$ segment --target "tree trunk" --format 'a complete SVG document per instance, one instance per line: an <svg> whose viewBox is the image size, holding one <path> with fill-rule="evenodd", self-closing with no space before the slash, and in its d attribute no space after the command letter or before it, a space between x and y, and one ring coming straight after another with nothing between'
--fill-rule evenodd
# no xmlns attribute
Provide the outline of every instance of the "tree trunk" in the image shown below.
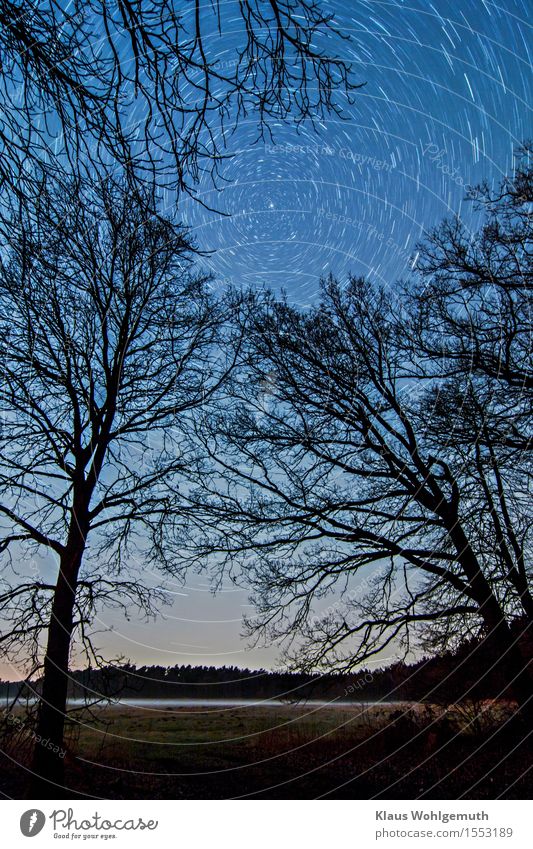
<svg viewBox="0 0 533 849"><path fill-rule="evenodd" d="M78 530L76 542L68 542L60 560L60 568L53 601L44 666L33 760L33 774L30 787L30 798L43 799L61 797L64 793L64 729L68 686L69 656L73 624L73 612L79 571L85 546L84 539Z"/></svg>
<svg viewBox="0 0 533 849"><path fill-rule="evenodd" d="M448 533L456 548L458 561L461 565L472 589L479 607L479 611L487 629L486 643L493 660L493 669L508 686L507 696L514 695L519 707L517 721L529 729L533 729L533 670L530 660L522 653L521 644L525 641L514 634L490 583L485 576L456 514L445 513L445 519L448 523Z"/></svg>
<svg viewBox="0 0 533 849"><path fill-rule="evenodd" d="M533 732L533 669L531 659L525 656L522 652L520 646L520 641L517 634L513 634L508 627L507 629L509 636L509 651L503 658L504 665L508 657L508 664L507 666L509 677L513 679L513 687L523 720Z"/></svg>
<svg viewBox="0 0 533 849"><path fill-rule="evenodd" d="M533 730L533 669L530 658L526 657L521 650L519 635L513 632L508 623L500 611L498 620L492 617L486 619L489 631L486 639L493 665L493 670L500 680L508 683L507 693L501 694L514 697L518 705L518 711L516 715L516 726L522 726L526 732Z"/></svg>

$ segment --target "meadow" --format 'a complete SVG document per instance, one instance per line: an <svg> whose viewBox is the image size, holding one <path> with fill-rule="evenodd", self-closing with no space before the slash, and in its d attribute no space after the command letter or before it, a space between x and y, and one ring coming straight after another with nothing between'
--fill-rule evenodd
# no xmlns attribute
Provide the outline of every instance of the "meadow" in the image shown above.
<svg viewBox="0 0 533 849"><path fill-rule="evenodd" d="M67 798L332 798L528 798L531 794L531 746L527 739L520 743L506 705L486 705L483 713L468 706L450 708L406 703L341 706L308 705L194 706L109 706L77 711L69 717L65 761ZM17 733L5 747L0 770L0 791L11 797L22 798L29 763L23 734Z"/></svg>

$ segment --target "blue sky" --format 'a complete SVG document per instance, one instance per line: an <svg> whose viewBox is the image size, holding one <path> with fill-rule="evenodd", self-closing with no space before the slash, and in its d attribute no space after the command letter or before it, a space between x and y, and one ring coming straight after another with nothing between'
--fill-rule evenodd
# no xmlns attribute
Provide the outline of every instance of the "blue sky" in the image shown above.
<svg viewBox="0 0 533 849"><path fill-rule="evenodd" d="M409 274L416 242L444 217L458 212L471 227L477 221L464 198L467 186L485 178L495 182L511 170L515 146L533 133L531 127L531 46L530 3L510 1L503 5L475 0L431 3L336 0L326 5L334 12L336 25L351 40L337 45L337 52L353 62L354 80L367 83L345 110L345 120L329 119L314 132L311 126L298 131L290 123L274 128L274 139L255 142L255 116L242 123L227 145L234 155L223 168L228 182L218 195L207 180L197 188L202 201L228 214L225 218L186 198L181 203L182 220L190 226L201 248L214 252L201 262L216 276L216 285L270 286L285 290L292 301L305 305L316 299L320 277L331 272L341 277L349 272L365 275L391 286ZM209 663L257 667L275 665L278 648L249 649L240 635L242 614L248 610L246 590L229 585L214 597L204 577L191 575L186 586L172 586L176 602L157 623L143 623L102 615L100 642L107 656L125 655L135 663ZM230 38L219 58L231 62L233 46ZM13 671L3 666L0 675L11 678Z"/></svg>
<svg viewBox="0 0 533 849"><path fill-rule="evenodd" d="M323 274L352 272L371 275L389 285L409 271L411 252L426 228L457 212L469 220L470 210L463 202L466 186L484 179L496 180L511 169L514 147L531 133L531 42L527 3L441 2L336 2L326 4L334 10L337 27L352 40L336 45L343 56L353 61L355 80L367 83L345 110L345 120L332 119L324 123L316 135L309 126L298 134L290 123L274 129L275 141L254 143L254 116L242 123L228 146L237 152L225 170L230 183L218 197L207 184L199 189L202 199L231 215L224 219L188 202L182 205L184 217L198 237L201 246L217 251L207 264L222 281L283 287L294 300L309 304L316 295L318 278Z"/></svg>
<svg viewBox="0 0 533 849"><path fill-rule="evenodd" d="M217 196L208 181L198 189L202 200L229 214L225 219L187 200L182 206L184 220L191 226L201 247L215 252L203 263L215 274L219 284L283 287L292 300L306 305L316 298L320 276L332 272L341 276L351 272L368 275L393 287L399 278L408 275L416 242L444 217L457 212L475 227L476 218L464 200L467 186L485 178L496 181L511 170L515 146L531 134L531 34L527 3L441 2L336 2L327 4L334 11L337 27L352 40L340 45L344 57L352 59L356 80L367 82L345 111L345 120L328 120L316 134L310 126L298 132L289 124L274 129L274 141L255 142L255 119L243 122L227 146L236 153L224 170L229 182ZM248 650L240 635L242 613L247 610L247 593L229 584L214 598L202 576L191 576L166 618L156 625L126 624L111 642L133 658L164 663L226 663L254 666L275 664L277 647ZM230 45L220 60L231 59Z"/></svg>

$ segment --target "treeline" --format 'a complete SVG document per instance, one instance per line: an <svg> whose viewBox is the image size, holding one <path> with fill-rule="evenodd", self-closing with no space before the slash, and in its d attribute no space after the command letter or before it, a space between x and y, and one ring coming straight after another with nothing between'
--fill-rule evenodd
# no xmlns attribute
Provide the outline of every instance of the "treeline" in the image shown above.
<svg viewBox="0 0 533 849"><path fill-rule="evenodd" d="M291 703L313 699L361 702L370 701L420 701L448 703L474 698L511 698L500 665L495 665L485 641L469 640L456 650L409 664L398 662L384 668L362 670L348 674L337 673L324 675L224 667L180 665L171 667L126 665L71 671L68 697L78 699L86 697L91 701L100 697L111 699L132 698L222 700L248 700L280 699ZM0 697L5 700L12 699L19 693L22 698L40 693L41 681L26 684L0 681Z"/></svg>

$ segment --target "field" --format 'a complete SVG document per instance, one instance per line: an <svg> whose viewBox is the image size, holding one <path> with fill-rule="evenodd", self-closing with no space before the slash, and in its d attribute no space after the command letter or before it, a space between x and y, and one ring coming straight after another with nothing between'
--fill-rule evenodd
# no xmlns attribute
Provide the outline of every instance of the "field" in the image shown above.
<svg viewBox="0 0 533 849"><path fill-rule="evenodd" d="M524 742L517 745L516 729L503 721L504 708L488 710L482 719L467 710L452 709L446 713L437 708L405 705L379 705L340 707L307 705L180 708L163 706L156 708L110 707L93 709L92 715L81 711L69 728L65 760L69 797L124 798L489 798L530 798L532 789L531 746ZM0 789L6 797L23 797L29 758L20 733L4 744L0 775Z"/></svg>

